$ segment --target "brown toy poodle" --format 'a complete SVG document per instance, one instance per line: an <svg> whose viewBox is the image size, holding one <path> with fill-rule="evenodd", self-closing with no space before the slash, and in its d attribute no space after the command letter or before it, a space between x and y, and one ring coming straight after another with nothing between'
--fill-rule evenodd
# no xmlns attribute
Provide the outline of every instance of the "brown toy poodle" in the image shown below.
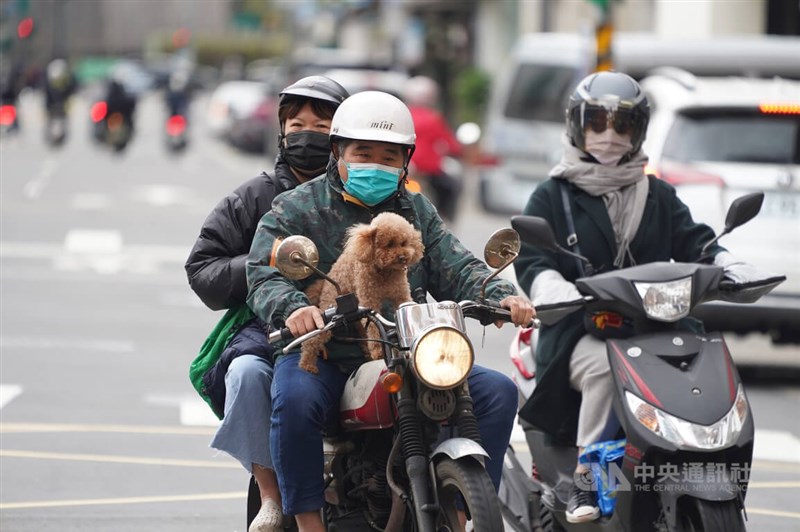
<svg viewBox="0 0 800 532"><path fill-rule="evenodd" d="M412 300L407 275L408 267L417 263L422 259L424 250L421 234L409 222L399 215L387 212L376 216L370 224L357 224L348 229L346 242L342 253L332 267L328 275L340 285L343 293L355 293L360 306L379 311L386 300L396 308L402 303ZM316 364L318 353L327 356L325 345L333 335L329 331L303 343L299 367L313 373L318 373ZM311 301L323 310L334 305L337 295L335 287L325 280L318 280L305 291ZM383 346L378 342L362 343L366 356L376 360L383 357ZM377 332L370 326L366 332L367 338L378 338Z"/></svg>

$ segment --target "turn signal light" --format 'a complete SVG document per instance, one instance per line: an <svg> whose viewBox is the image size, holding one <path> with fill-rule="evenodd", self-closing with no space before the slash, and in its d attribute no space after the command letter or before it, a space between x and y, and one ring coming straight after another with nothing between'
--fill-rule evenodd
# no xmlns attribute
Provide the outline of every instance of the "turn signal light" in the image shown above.
<svg viewBox="0 0 800 532"><path fill-rule="evenodd" d="M381 385L384 391L391 393L397 393L402 387L403 381L402 377L398 374L390 371L383 375L381 379Z"/></svg>
<svg viewBox="0 0 800 532"><path fill-rule="evenodd" d="M766 114L800 114L800 104L790 103L764 103L759 105L760 112Z"/></svg>

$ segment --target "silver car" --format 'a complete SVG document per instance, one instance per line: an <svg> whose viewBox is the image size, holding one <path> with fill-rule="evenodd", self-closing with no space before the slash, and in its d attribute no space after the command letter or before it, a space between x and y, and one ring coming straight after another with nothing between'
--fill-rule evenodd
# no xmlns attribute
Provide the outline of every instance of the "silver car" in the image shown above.
<svg viewBox="0 0 800 532"><path fill-rule="evenodd" d="M701 314L708 327L744 333L754 331L769 332L776 343L789 342L800 343L800 82L782 79L714 78L698 78L684 71L672 70L642 80L641 85L648 95L652 109L651 120L643 148L650 158L650 172L675 185L679 196L690 208L694 218L710 225L718 232L724 228L724 214L734 198L753 191L765 191L765 200L759 216L724 239L724 246L736 256L762 269L786 275L788 279L768 296L749 306L720 304L705 307Z"/></svg>

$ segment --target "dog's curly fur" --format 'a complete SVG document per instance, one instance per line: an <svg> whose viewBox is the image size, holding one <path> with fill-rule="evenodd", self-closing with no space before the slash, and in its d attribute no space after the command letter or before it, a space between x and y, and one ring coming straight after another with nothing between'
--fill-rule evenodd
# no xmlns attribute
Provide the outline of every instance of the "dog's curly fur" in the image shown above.
<svg viewBox="0 0 800 532"><path fill-rule="evenodd" d="M421 234L409 222L399 215L387 212L377 215L370 224L357 224L348 229L344 250L332 267L328 275L340 285L343 293L355 293L360 306L367 307L379 311L383 302L388 301L396 308L402 303L412 300L407 275L408 267L417 263L422 259L424 250ZM327 355L325 344L333 337L330 331L303 343L299 366L312 373L318 373L316 362L318 354ZM305 291L309 299L323 311L334 304L337 296L335 286L324 280L318 280ZM367 342L364 346L365 355L373 359L380 359L383 355L382 345L378 342ZM377 338L373 326L367 329L367 338Z"/></svg>

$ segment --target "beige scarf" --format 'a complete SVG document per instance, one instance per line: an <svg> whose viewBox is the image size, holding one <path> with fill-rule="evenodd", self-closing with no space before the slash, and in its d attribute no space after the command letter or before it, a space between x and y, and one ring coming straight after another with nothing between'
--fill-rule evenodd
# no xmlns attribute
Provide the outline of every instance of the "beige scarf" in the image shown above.
<svg viewBox="0 0 800 532"><path fill-rule="evenodd" d="M637 232L641 221L649 188L649 184L644 171L648 158L640 149L628 162L617 166L607 166L585 159L587 154L575 147L565 135L562 140L564 147L564 154L561 161L550 173L550 177L564 179L581 189L591 196L602 196L612 224L617 248L617 254L614 261L614 267L622 267L626 256L630 258L631 263L636 264L629 252L630 244Z"/></svg>

